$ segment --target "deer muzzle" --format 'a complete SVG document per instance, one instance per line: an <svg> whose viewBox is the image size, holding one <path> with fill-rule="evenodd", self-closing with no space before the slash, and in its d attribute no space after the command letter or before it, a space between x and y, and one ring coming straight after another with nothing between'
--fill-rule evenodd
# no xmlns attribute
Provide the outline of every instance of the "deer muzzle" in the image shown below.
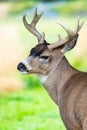
<svg viewBox="0 0 87 130"><path fill-rule="evenodd" d="M29 72L33 69L32 68L28 63L28 62L30 58L26 58L26 59L18 64L17 68L22 74L26 74L31 73Z"/></svg>
<svg viewBox="0 0 87 130"><path fill-rule="evenodd" d="M25 65L24 63L20 62L17 67L17 68L21 73L26 74L29 72L29 71Z"/></svg>

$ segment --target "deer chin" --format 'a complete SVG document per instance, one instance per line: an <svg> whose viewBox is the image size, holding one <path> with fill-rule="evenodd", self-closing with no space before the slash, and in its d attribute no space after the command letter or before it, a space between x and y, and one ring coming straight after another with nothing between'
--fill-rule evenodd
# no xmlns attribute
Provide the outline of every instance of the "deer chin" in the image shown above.
<svg viewBox="0 0 87 130"><path fill-rule="evenodd" d="M21 71L21 74L28 74L28 72L26 71Z"/></svg>
<svg viewBox="0 0 87 130"><path fill-rule="evenodd" d="M30 72L27 70L23 71L25 70L20 70L20 73L23 74L28 74Z"/></svg>

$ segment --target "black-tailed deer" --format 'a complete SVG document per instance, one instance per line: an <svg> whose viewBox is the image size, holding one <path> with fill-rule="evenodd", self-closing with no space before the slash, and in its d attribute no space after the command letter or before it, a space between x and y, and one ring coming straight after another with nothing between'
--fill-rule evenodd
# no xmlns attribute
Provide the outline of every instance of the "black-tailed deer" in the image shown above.
<svg viewBox="0 0 87 130"><path fill-rule="evenodd" d="M68 62L65 56L64 57L64 53L72 49L75 45L77 41L78 35L78 33L81 28L84 22L80 23L80 20L78 19L77 25L74 31L72 31L69 29L64 25L59 22L57 23L59 24L64 28L68 35L63 39L62 39L59 34L59 40L56 42L52 44L47 43L47 42L45 39L45 34L43 33L44 34L39 33L36 29L36 25L42 14L37 15L37 11L36 9L34 17L31 23L29 25L27 22L25 16L23 16L23 22L25 26L31 33L37 37L38 41L38 45L31 49L30 55L23 61L19 63L18 67L17 67L19 71L25 74L38 74L41 79L43 84L50 96L59 107L61 117L65 125L67 130L87 130L87 73L83 72L81 72L73 68Z"/></svg>

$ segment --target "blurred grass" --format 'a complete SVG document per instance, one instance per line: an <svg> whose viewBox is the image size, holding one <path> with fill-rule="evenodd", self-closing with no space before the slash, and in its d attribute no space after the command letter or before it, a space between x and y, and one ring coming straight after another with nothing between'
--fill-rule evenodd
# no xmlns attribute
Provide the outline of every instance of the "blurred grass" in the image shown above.
<svg viewBox="0 0 87 130"><path fill-rule="evenodd" d="M26 89L22 91L11 94L5 98L1 96L0 97L0 130L54 130L65 130L64 126L60 118L59 112L57 107L49 97L45 91L45 90L41 88L42 89L38 89L28 90Z"/></svg>
<svg viewBox="0 0 87 130"><path fill-rule="evenodd" d="M41 83L38 77L39 76L33 75L21 75L20 77L25 84L25 86L31 89L36 88L40 88L41 87Z"/></svg>

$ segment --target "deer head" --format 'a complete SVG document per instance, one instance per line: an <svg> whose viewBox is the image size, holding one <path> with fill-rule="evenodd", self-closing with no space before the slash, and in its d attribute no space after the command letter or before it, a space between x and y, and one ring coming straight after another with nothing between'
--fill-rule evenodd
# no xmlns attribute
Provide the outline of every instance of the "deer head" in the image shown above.
<svg viewBox="0 0 87 130"><path fill-rule="evenodd" d="M75 45L78 37L78 33L81 28L83 24L83 23L84 22L80 23L80 19L78 18L77 24L75 29L76 30L72 31L69 29L63 24L61 24L58 20L58 24L64 28L64 29L67 33L67 37L66 37L62 39L60 35L58 35L59 39L57 42L50 44L45 40L45 35L44 33L42 34L37 31L36 26L37 23L42 15L42 13L40 14L37 13L37 9L36 8L34 16L30 24L29 25L27 21L26 20L26 15L23 16L23 22L27 30L33 34L38 40L38 44L33 48L32 48L28 57L23 61L19 63L18 67L17 67L19 71L25 74L38 73L36 74L48 75L51 70L58 65L58 63L64 55L64 53L72 49Z"/></svg>

